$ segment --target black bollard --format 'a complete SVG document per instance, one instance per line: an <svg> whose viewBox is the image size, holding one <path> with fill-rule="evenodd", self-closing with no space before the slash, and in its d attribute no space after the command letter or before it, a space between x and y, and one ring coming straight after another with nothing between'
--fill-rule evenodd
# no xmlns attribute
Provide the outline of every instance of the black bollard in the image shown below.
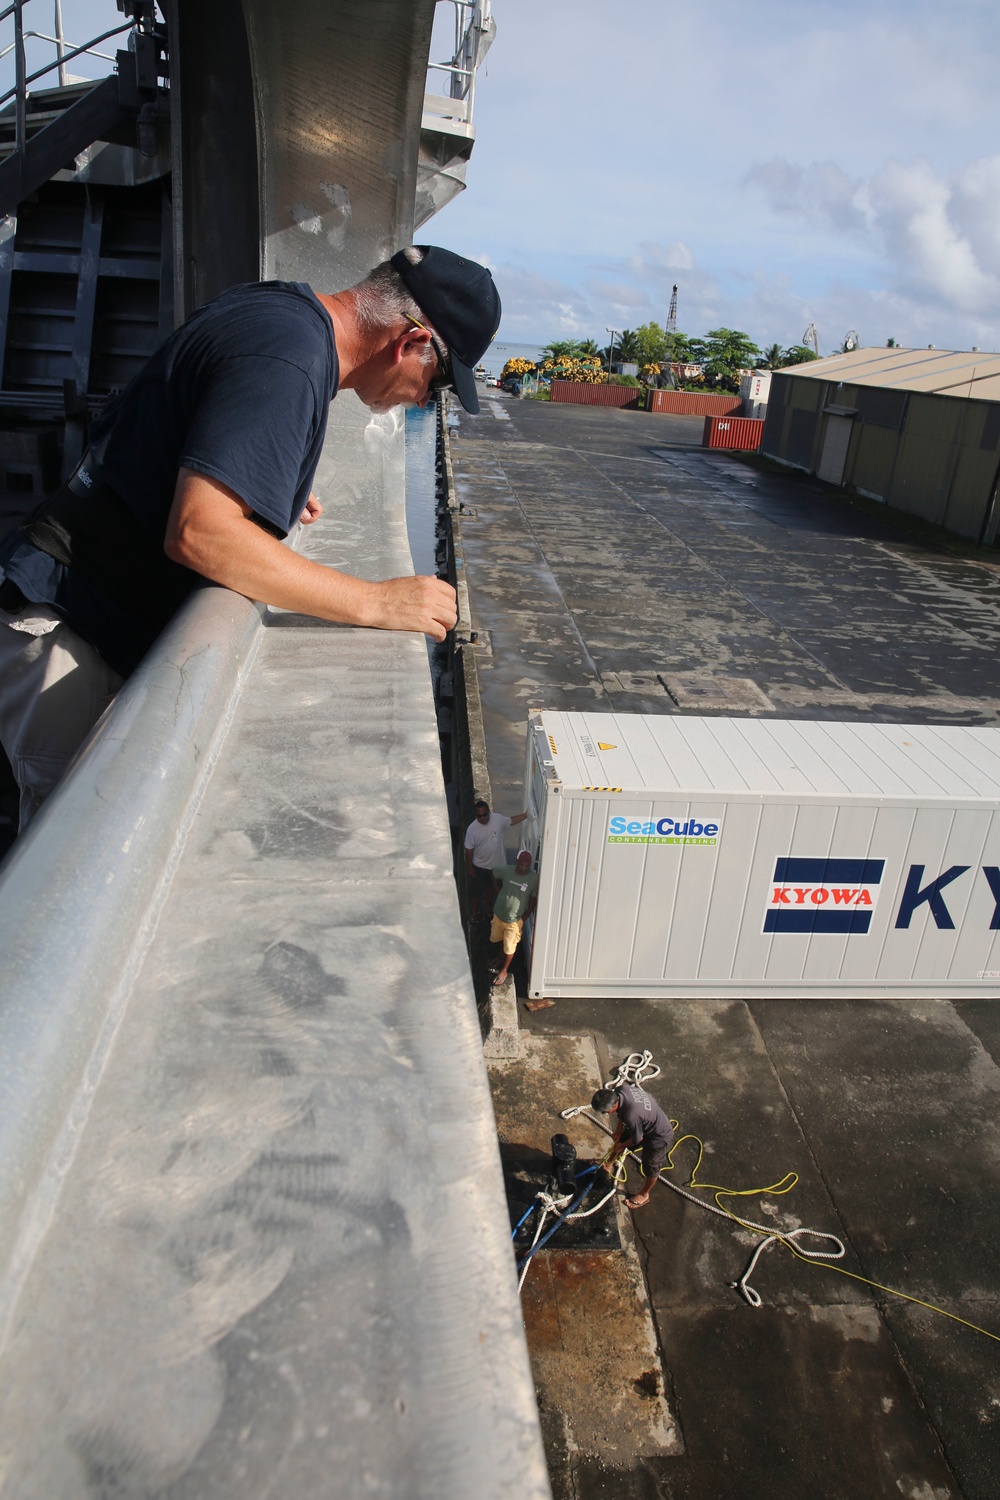
<svg viewBox="0 0 1000 1500"><path fill-rule="evenodd" d="M551 1139L553 1177L560 1194L572 1193L575 1189L576 1150L565 1134L556 1134Z"/></svg>

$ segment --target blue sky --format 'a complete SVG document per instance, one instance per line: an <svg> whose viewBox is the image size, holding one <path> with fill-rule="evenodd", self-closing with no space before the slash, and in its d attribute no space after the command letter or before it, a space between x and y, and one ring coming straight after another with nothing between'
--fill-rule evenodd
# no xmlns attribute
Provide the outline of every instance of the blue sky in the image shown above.
<svg viewBox="0 0 1000 1500"><path fill-rule="evenodd" d="M984 0L710 0L493 0L498 35L477 88L477 139L466 192L427 226L424 234L475 256L494 268L505 307L502 340L537 342L575 334L604 340L604 329L665 320L672 283L680 285L679 328L696 335L721 324L743 328L760 344L798 342L808 322L816 322L824 354L855 328L864 342L1000 349L1000 4ZM121 19L112 0L62 0L66 35L75 41ZM52 0L31 0L26 25L51 29ZM105 73L77 62L74 71Z"/></svg>
<svg viewBox="0 0 1000 1500"><path fill-rule="evenodd" d="M764 0L682 4L677 0L493 0L498 34L476 93L477 140L465 192L427 230L493 267L505 305L502 339L543 341L572 334L604 338L604 329L665 320L672 282L679 284L679 328L693 335L721 324L743 328L759 343L796 343L813 320L825 354L855 328L864 343L1000 348L1000 8L991 0Z"/></svg>

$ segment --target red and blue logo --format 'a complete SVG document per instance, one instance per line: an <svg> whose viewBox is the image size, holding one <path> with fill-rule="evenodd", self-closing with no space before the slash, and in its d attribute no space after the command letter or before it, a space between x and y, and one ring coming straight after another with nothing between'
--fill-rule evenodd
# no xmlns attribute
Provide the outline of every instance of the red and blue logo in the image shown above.
<svg viewBox="0 0 1000 1500"><path fill-rule="evenodd" d="M885 867L885 860L781 857L777 859L763 926L763 933L832 934L867 934L869 930Z"/></svg>

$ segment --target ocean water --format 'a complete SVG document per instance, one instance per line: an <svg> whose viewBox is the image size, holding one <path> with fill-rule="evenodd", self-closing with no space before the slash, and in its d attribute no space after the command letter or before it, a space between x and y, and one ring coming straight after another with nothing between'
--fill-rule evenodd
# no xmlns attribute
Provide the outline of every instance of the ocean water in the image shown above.
<svg viewBox="0 0 1000 1500"><path fill-rule="evenodd" d="M507 360L513 357L521 357L536 363L540 360L543 346L498 341L490 346L482 361L490 377L497 378Z"/></svg>

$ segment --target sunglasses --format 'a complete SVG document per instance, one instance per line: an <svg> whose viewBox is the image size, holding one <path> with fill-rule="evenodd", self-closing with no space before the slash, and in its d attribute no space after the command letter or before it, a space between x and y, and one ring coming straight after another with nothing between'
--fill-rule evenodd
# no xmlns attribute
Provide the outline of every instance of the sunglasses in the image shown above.
<svg viewBox="0 0 1000 1500"><path fill-rule="evenodd" d="M448 352L437 336L433 331L410 314L403 314L415 326L428 334L437 359L438 367L438 373L429 384L429 392L435 394L451 388L453 380Z"/></svg>

